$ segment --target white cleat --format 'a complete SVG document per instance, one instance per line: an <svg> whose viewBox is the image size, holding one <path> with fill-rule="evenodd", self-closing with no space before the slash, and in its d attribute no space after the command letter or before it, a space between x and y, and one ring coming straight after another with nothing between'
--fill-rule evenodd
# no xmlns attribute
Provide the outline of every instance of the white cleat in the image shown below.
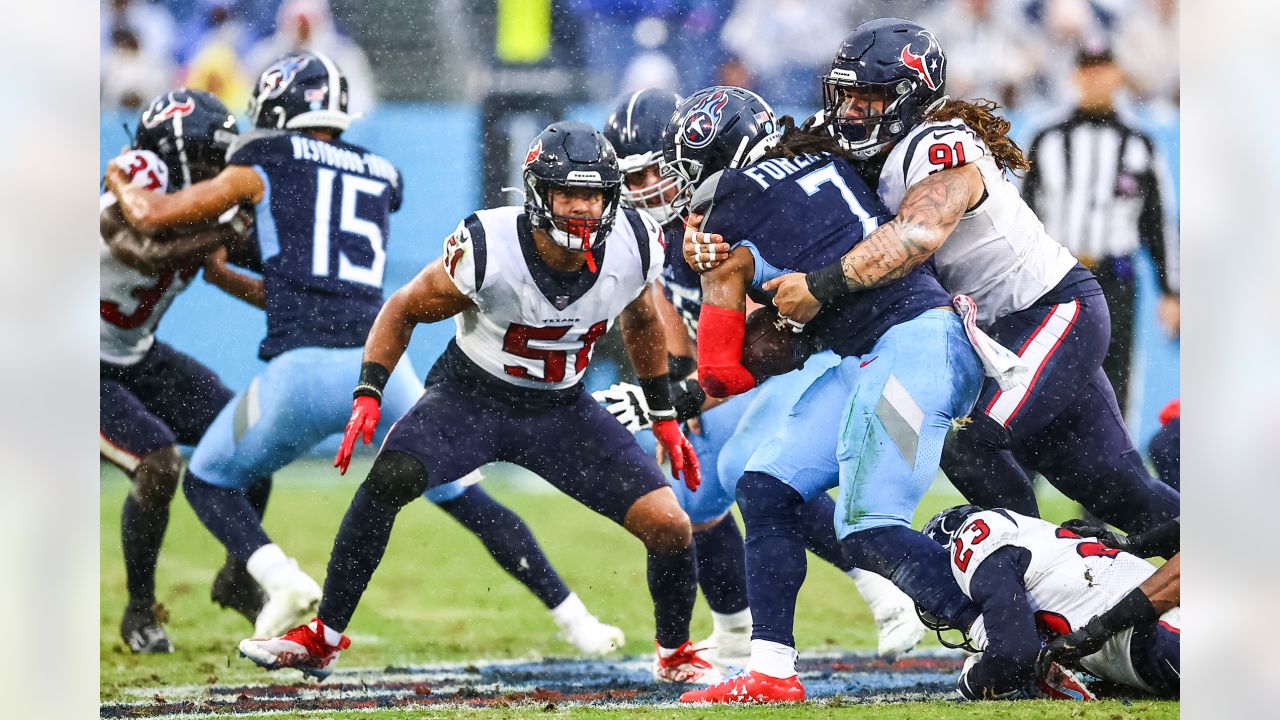
<svg viewBox="0 0 1280 720"><path fill-rule="evenodd" d="M625 645L625 636L620 628L603 623L594 616L587 614L561 627L561 636L585 656L604 656L618 651Z"/></svg>
<svg viewBox="0 0 1280 720"><path fill-rule="evenodd" d="M653 676L658 682L685 683L710 686L721 682L724 678L723 674L701 656L701 650L693 646L691 642L687 641L664 658L660 646L653 667Z"/></svg>
<svg viewBox="0 0 1280 720"><path fill-rule="evenodd" d="M257 638L270 638L282 635L288 630L302 624L316 614L321 596L321 588L312 578L297 568L296 561L290 560L293 565L292 572L276 574L269 586L263 585L269 597L256 619L254 633Z"/></svg>
<svg viewBox="0 0 1280 720"><path fill-rule="evenodd" d="M350 639L344 634L336 647L325 642L323 626L317 617L311 623L296 627L279 637L244 639L239 644L240 654L266 670L295 668L307 675L323 680L332 673L341 651L349 647Z"/></svg>
<svg viewBox="0 0 1280 720"><path fill-rule="evenodd" d="M887 661L892 662L913 649L921 642L927 632L916 613L913 606L895 605L884 612L875 614L875 619L878 630L878 655Z"/></svg>
<svg viewBox="0 0 1280 720"><path fill-rule="evenodd" d="M751 648L750 644L752 627L748 625L741 628L717 630L695 646L700 652L702 657L711 663L722 675L727 676L746 667L751 655Z"/></svg>

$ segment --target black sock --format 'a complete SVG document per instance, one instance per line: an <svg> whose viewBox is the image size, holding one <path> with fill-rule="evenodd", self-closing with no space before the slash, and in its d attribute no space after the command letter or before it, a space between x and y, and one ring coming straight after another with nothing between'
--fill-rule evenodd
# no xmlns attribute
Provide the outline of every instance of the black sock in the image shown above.
<svg viewBox="0 0 1280 720"><path fill-rule="evenodd" d="M271 542L244 491L212 485L198 478L188 469L183 482L184 492L193 509L203 524L226 548L236 558L245 561L258 549Z"/></svg>
<svg viewBox="0 0 1280 720"><path fill-rule="evenodd" d="M671 649L677 648L689 640L689 628L697 593L697 564L694 548L691 543L688 548L676 553L664 553L648 552L647 572L648 584L653 601L656 629L655 639L661 647Z"/></svg>
<svg viewBox="0 0 1280 720"><path fill-rule="evenodd" d="M273 485L273 480L272 476L265 476L254 483L244 492L251 506L260 520L264 517L265 511Z"/></svg>
<svg viewBox="0 0 1280 720"><path fill-rule="evenodd" d="M122 509L121 534L129 602L131 607L149 607L155 603L155 582L157 558L166 531L169 518L169 507L166 501L161 507L149 510L144 509L131 493L126 498Z"/></svg>
<svg viewBox="0 0 1280 720"><path fill-rule="evenodd" d="M694 534L699 584L711 610L719 614L730 614L740 612L748 607L744 541L733 514L728 514L714 527Z"/></svg>
<svg viewBox="0 0 1280 720"><path fill-rule="evenodd" d="M856 567L875 572L890 580L922 608L955 628L966 631L981 611L961 590L954 580L949 565L949 555L946 549L923 534L908 527L895 525L874 528L853 533L844 538L843 545L850 562Z"/></svg>
<svg viewBox="0 0 1280 720"><path fill-rule="evenodd" d="M819 557L843 571L847 572L853 568L845 556L843 549L836 535L834 526L835 502L827 493L821 493L812 500L805 503L800 510L801 516L800 522L807 549Z"/></svg>
<svg viewBox="0 0 1280 720"><path fill-rule="evenodd" d="M794 647L794 614L797 595L806 575L807 563L800 510L805 500L799 493L772 476L756 472L746 472L738 485L738 501L746 523L747 585L753 622L752 639L766 640Z"/></svg>
<svg viewBox="0 0 1280 720"><path fill-rule="evenodd" d="M442 509L479 538L495 561L505 570L529 589L549 609L556 607L569 597L570 591L543 552L529 528L517 514L496 501L478 486L473 485L456 499L438 504Z"/></svg>
<svg viewBox="0 0 1280 720"><path fill-rule="evenodd" d="M318 616L326 626L340 632L344 631L385 551L400 506L379 501L363 484L357 491L341 523L329 561Z"/></svg>

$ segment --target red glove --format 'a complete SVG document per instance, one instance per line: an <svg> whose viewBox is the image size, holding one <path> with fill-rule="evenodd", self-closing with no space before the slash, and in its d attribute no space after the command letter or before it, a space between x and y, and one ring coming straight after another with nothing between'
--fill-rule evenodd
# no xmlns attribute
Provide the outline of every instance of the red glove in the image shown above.
<svg viewBox="0 0 1280 720"><path fill-rule="evenodd" d="M380 419L380 408L378 400L369 396L359 396L354 399L352 413L346 428L337 454L334 461L334 466L344 475L348 468L356 442L357 437L363 435L364 444L372 443L375 430Z"/></svg>
<svg viewBox="0 0 1280 720"><path fill-rule="evenodd" d="M745 313L705 304L701 308L698 329L698 379L706 394L719 398L745 393L756 386L756 379L741 363L745 331Z"/></svg>
<svg viewBox="0 0 1280 720"><path fill-rule="evenodd" d="M1162 426L1167 426L1175 419L1180 419L1180 397L1167 404L1161 411L1159 415L1159 421Z"/></svg>
<svg viewBox="0 0 1280 720"><path fill-rule="evenodd" d="M691 491L696 491L701 482L699 462L690 443L680 430L677 420L671 419L654 421L651 431L669 455L674 479L681 479L682 472L685 485Z"/></svg>

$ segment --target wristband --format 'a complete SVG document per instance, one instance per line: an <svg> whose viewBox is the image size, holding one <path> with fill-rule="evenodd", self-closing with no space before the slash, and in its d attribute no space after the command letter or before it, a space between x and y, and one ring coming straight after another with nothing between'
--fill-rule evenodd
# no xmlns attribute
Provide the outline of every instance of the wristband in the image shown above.
<svg viewBox="0 0 1280 720"><path fill-rule="evenodd" d="M697 366L697 362L695 358L690 356L685 356L669 355L668 359L669 373L670 377L673 378L673 382L677 383L695 372Z"/></svg>
<svg viewBox="0 0 1280 720"><path fill-rule="evenodd" d="M696 378L689 378L672 384L676 395L674 404L678 421L683 422L698 416L707 396Z"/></svg>
<svg viewBox="0 0 1280 720"><path fill-rule="evenodd" d="M845 294L848 290L840 260L805 275L806 283L812 295L825 304Z"/></svg>
<svg viewBox="0 0 1280 720"><path fill-rule="evenodd" d="M359 381L353 392L353 398L365 396L374 398L380 403L382 399L384 389L389 379L390 371L380 364L375 362L364 362L361 367Z"/></svg>
<svg viewBox="0 0 1280 720"><path fill-rule="evenodd" d="M1150 600L1140 588L1134 589L1120 600L1116 605L1102 614L1099 618L1104 628L1113 634L1139 624L1154 622L1159 616Z"/></svg>
<svg viewBox="0 0 1280 720"><path fill-rule="evenodd" d="M649 409L649 416L655 420L674 419L676 415L671 396L671 383L669 374L664 374L654 378L642 379L638 381Z"/></svg>

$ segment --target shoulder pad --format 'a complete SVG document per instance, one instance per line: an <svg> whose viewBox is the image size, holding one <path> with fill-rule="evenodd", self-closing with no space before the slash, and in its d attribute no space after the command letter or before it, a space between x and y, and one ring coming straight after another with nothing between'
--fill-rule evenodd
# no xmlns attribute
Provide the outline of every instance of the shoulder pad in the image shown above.
<svg viewBox="0 0 1280 720"><path fill-rule="evenodd" d="M713 174L703 181L693 194L690 205L691 212L706 214L713 203L721 180L724 175L723 169Z"/></svg>
<svg viewBox="0 0 1280 720"><path fill-rule="evenodd" d="M229 160L239 151L253 143L266 140L270 140L289 135L286 131L274 129L255 129L248 132L238 135L227 150L226 156Z"/></svg>

